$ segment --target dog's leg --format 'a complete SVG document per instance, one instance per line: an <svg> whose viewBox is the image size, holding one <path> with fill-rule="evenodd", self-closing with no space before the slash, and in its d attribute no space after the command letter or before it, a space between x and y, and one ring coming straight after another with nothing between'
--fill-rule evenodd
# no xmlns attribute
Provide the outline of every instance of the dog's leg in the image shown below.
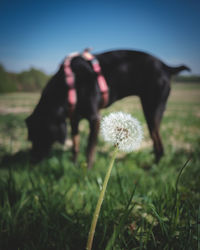
<svg viewBox="0 0 200 250"><path fill-rule="evenodd" d="M151 134L152 140L153 138L154 145L155 159L157 163L158 163L160 159L164 154L164 150L162 142L159 131L159 128L157 124L156 124L150 132Z"/></svg>
<svg viewBox="0 0 200 250"><path fill-rule="evenodd" d="M164 150L160 134L159 132L160 124L165 108L166 103L169 93L170 89L166 87L166 90L161 93L163 94L158 95L159 97L157 100L155 97L153 98L149 95L150 96L141 97L141 101L143 109L148 126L151 137L153 141L155 157L156 157L156 162L159 162L160 158L164 155Z"/></svg>
<svg viewBox="0 0 200 250"><path fill-rule="evenodd" d="M148 105L145 103L147 102L142 102L142 104L145 116L147 123L149 129L150 135L153 141L154 151L156 159L156 162L158 162L162 156L163 156L164 152L162 141L160 136L159 131L160 120L156 119L155 110L154 112L149 110Z"/></svg>
<svg viewBox="0 0 200 250"><path fill-rule="evenodd" d="M76 163L79 151L79 147L80 139L78 128L79 122L80 120L78 118L72 117L70 120L71 127L72 139L73 145L72 149L73 159L74 163Z"/></svg>
<svg viewBox="0 0 200 250"><path fill-rule="evenodd" d="M95 118L97 119L89 120L90 126L90 132L88 140L87 153L87 160L88 168L92 168L92 167L94 160L95 150L97 142L98 135L100 124L100 120L99 118Z"/></svg>

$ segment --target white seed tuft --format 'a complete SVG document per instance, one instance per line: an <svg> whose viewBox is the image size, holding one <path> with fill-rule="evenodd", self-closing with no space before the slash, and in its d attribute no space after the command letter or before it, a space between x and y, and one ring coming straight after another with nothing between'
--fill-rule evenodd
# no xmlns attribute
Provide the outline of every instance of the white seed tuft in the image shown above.
<svg viewBox="0 0 200 250"><path fill-rule="evenodd" d="M116 146L122 151L126 152L130 152L135 150L139 148L140 145L143 138L143 131L141 126L138 120L129 114L121 112L113 112L115 113L111 113L103 118L101 124L101 133L105 141L106 141Z"/></svg>

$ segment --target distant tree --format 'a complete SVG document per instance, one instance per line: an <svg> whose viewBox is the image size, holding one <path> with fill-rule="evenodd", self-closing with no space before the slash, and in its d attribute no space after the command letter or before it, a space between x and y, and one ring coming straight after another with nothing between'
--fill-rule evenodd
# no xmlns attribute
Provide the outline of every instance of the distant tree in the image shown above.
<svg viewBox="0 0 200 250"><path fill-rule="evenodd" d="M0 93L14 92L17 91L41 91L41 89L45 86L47 82L50 77L43 72L39 70L32 68L30 70L21 72L22 73L11 73L6 71L4 67L0 63Z"/></svg>
<svg viewBox="0 0 200 250"><path fill-rule="evenodd" d="M20 84L20 88L24 91L37 91L43 88L47 81L48 81L49 77L44 73L36 69L32 68L28 71L25 71L21 73L19 73L17 77L18 81Z"/></svg>
<svg viewBox="0 0 200 250"><path fill-rule="evenodd" d="M17 91L17 87L16 82L12 79L11 75L6 72L3 66L3 65L0 64L0 93L4 93Z"/></svg>
<svg viewBox="0 0 200 250"><path fill-rule="evenodd" d="M189 76L177 76L173 77L173 81L179 83L200 83L200 76L196 75L193 75Z"/></svg>

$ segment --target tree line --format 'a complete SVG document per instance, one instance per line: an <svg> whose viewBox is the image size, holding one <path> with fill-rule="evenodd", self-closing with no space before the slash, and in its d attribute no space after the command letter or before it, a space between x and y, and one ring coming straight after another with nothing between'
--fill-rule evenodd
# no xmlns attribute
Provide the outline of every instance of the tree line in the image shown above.
<svg viewBox="0 0 200 250"><path fill-rule="evenodd" d="M51 76L46 74L43 72L39 70L34 68L30 68L30 70L17 73L7 72L4 67L4 66L0 64L0 93L18 92L21 91L26 92L41 91L48 81ZM200 76L193 76L195 75L188 76L184 76L183 75L179 76L173 77L172 81L176 83L200 83Z"/></svg>
<svg viewBox="0 0 200 250"><path fill-rule="evenodd" d="M21 91L28 92L36 91L40 91L46 84L50 77L50 76L39 70L32 68L29 69L31 70L21 72L19 73L15 73L7 72L4 67L0 63L0 93L5 93Z"/></svg>

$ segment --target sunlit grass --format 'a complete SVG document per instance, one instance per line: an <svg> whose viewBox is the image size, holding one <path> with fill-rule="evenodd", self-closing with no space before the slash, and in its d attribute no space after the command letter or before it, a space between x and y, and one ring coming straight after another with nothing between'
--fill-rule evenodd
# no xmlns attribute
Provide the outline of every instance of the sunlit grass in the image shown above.
<svg viewBox="0 0 200 250"><path fill-rule="evenodd" d="M200 122L199 110L200 104L200 85L187 85L176 84L173 88L161 127L161 131L166 153L157 166L154 162L152 151L152 145L138 98L129 96L101 113L106 114L114 110L129 112L142 122L145 132L144 142L140 151L128 154L120 153L117 157L114 168L111 175L102 209L96 230L93 249L120 249L185 249L189 250L197 249L198 239L197 224L200 218L200 184L199 179L200 151L200 136L199 132ZM100 137L98 142L96 160L93 168L90 172L85 169L85 153L88 125L85 120L81 122L81 150L76 167L71 161L71 152L58 145L54 147L50 157L39 164L34 166L30 164L28 151L30 144L27 140L27 133L24 121L30 112L14 113L10 111L0 114L0 249L73 249L85 249L92 214L94 210L112 152L111 147L106 145ZM38 101L39 94L14 94L10 95L1 95L1 107L23 107L24 101L31 110ZM181 169L189 158L190 160L178 179Z"/></svg>

